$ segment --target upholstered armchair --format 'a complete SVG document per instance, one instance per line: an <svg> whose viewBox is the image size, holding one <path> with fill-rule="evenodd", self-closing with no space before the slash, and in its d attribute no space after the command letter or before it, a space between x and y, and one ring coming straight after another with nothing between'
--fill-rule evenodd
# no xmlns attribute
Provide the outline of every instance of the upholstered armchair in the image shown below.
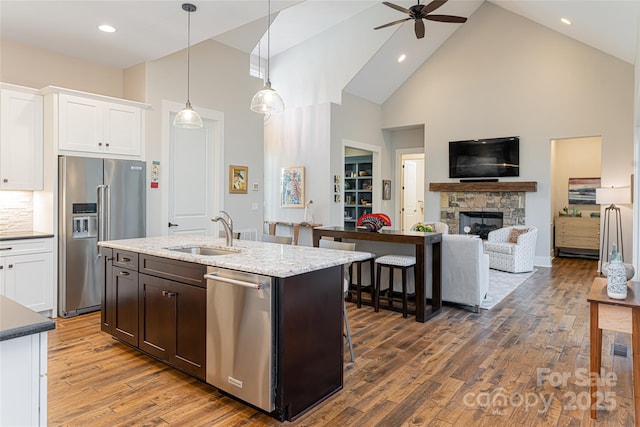
<svg viewBox="0 0 640 427"><path fill-rule="evenodd" d="M537 228L532 226L509 226L492 231L488 234L488 238L484 245L484 252L489 255L490 264L490 268L515 273L528 272L533 270L535 251L537 236Z"/></svg>

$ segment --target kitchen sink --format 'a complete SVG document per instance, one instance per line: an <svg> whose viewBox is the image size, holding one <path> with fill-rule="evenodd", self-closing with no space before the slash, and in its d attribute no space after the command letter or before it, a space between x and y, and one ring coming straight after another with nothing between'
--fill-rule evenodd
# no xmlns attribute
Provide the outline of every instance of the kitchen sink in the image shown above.
<svg viewBox="0 0 640 427"><path fill-rule="evenodd" d="M239 253L236 251L218 248L207 247L203 246L190 246L186 247L168 247L164 249L174 251L181 252L190 254L208 256L215 256L233 254Z"/></svg>

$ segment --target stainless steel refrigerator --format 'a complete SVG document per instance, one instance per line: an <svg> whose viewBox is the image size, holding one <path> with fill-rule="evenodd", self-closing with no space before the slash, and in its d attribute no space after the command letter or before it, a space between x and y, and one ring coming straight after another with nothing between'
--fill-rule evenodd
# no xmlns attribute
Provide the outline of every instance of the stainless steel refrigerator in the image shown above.
<svg viewBox="0 0 640 427"><path fill-rule="evenodd" d="M124 160L59 156L59 210L58 214L59 230L58 282L59 286L59 316L69 317L88 312L99 310L102 297L101 279L102 263L97 245L97 241L144 237L146 233L146 166L145 162Z"/></svg>

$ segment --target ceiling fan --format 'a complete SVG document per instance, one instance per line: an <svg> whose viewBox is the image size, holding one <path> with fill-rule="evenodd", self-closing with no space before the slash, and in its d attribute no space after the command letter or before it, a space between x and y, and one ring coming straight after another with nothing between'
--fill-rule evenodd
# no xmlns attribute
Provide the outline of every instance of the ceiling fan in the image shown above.
<svg viewBox="0 0 640 427"><path fill-rule="evenodd" d="M430 14L448 1L446 0L435 0L426 5L420 4L420 1L418 0L418 4L414 5L407 9L389 2L383 2L385 5L409 15L409 17L391 22L374 28L375 30L402 23L411 19L415 20L415 33L417 38L420 39L424 37L425 33L425 28L423 19L434 21L454 23L463 23L467 21L467 18L458 16L446 15Z"/></svg>

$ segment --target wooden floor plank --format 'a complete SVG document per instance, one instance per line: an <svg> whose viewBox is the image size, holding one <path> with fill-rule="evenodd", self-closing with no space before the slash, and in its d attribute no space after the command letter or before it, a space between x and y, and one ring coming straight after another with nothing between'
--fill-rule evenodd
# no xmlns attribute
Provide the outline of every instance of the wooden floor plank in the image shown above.
<svg viewBox="0 0 640 427"><path fill-rule="evenodd" d="M534 426L634 426L631 360L611 355L608 349L613 342L629 345L629 335L604 331L602 366L617 376L616 383L600 388L613 394L616 406L612 411L599 410L597 423L589 419L589 410L577 403L589 389L579 383L576 373L589 367L589 307L586 298L597 269L595 261L560 258L554 260L552 268L539 268L531 277L491 310L474 313L456 306L444 306L440 315L424 324L404 318L398 313L347 304L356 358L353 364L345 351L344 389L288 425L301 426ZM100 331L99 313L94 313L67 319L56 319L56 330L49 332L49 426L277 426L281 423L257 410L221 394L214 388L120 343ZM528 408L517 399L552 396L547 408L540 401ZM568 378L564 384L551 384L548 375L564 375ZM541 369L547 374L546 380L540 380Z"/></svg>

